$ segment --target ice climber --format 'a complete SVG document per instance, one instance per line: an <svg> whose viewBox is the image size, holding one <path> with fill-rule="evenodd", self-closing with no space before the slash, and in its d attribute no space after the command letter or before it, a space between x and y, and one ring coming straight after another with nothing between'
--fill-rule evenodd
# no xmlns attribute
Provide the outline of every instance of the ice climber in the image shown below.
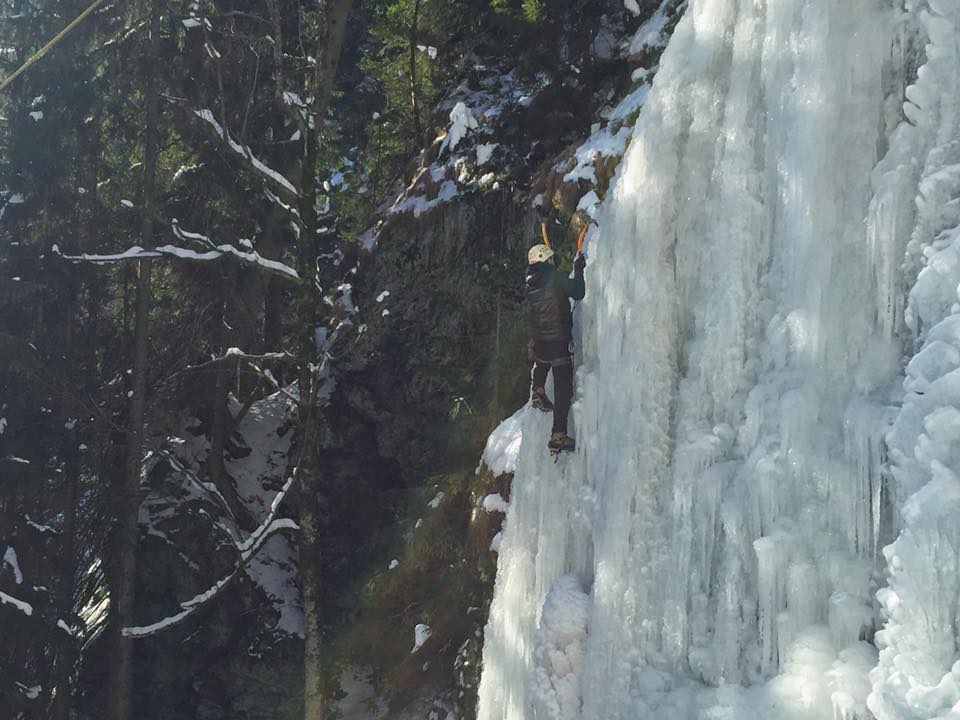
<svg viewBox="0 0 960 720"><path fill-rule="evenodd" d="M552 433L548 445L550 452L573 451L575 440L567 434L567 422L573 394L572 319L570 300L581 300L585 293L584 271L587 259L579 253L574 262L574 275L572 279L557 268L557 256L548 244L540 244L529 249L526 279L526 294L533 332L532 353L534 362L531 405L544 412L553 411ZM555 404L546 396L545 385L548 373L552 369L554 382Z"/></svg>

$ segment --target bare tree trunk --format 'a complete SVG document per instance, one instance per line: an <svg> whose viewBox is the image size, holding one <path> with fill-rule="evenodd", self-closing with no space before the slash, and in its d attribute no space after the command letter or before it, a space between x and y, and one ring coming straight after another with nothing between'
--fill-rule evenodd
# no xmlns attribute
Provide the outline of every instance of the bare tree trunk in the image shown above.
<svg viewBox="0 0 960 720"><path fill-rule="evenodd" d="M110 693L107 717L111 720L130 720L133 682L133 639L122 637L122 628L133 624L136 584L136 574L139 531L137 520L144 434L145 398L146 393L148 317L150 305L151 285L149 259L140 259L136 289L134 360L134 377L127 435L124 471L117 504L118 520L116 531L116 565L112 593L114 603L113 634L109 688Z"/></svg>
<svg viewBox="0 0 960 720"><path fill-rule="evenodd" d="M299 571L304 614L304 720L326 720L322 643L322 614L320 584L320 519L317 499L321 485L316 469L315 364L317 360L314 331L318 311L316 255L317 234L316 199L317 192L313 177L319 142L320 118L316 117L316 131L308 131L306 152L301 170L301 195L300 210L305 226L299 238L297 268L302 281L297 300L298 410L298 442L299 458L296 470L296 482L300 492Z"/></svg>
<svg viewBox="0 0 960 720"><path fill-rule="evenodd" d="M136 577L139 530L137 521L144 438L148 365L149 316L152 290L150 258L138 260L137 271L134 330L134 360L132 393L130 403L124 472L117 505L118 519L116 531L116 567L112 591L113 609L111 664L108 679L108 720L128 720L132 717L134 640L123 636L122 628L132 625L136 593ZM156 160L158 149L158 100L155 71L158 56L159 34L159 0L150 0L149 34L148 47L144 65L145 77L144 89L146 116L145 121L141 241L144 247L152 247L154 234Z"/></svg>
<svg viewBox="0 0 960 720"><path fill-rule="evenodd" d="M304 720L326 720L325 666L322 642L322 616L320 525L318 495L321 488L316 459L316 378L315 365L318 361L314 333L318 318L317 266L316 261L319 224L315 175L322 129L335 83L338 63L352 0L319 0L320 16L317 29L317 62L305 94L314 98L310 110L314 122L305 124L305 151L301 162L299 210L303 225L298 244L297 268L301 281L297 305L297 320L299 455L296 477L300 495L299 568L305 622L304 671Z"/></svg>
<svg viewBox="0 0 960 720"><path fill-rule="evenodd" d="M283 103L283 93L286 88L285 86L283 58L283 49L282 18L279 0L267 0L267 5L271 20L272 26L274 59L275 93L278 102Z"/></svg>
<svg viewBox="0 0 960 720"><path fill-rule="evenodd" d="M76 430L72 428L66 431L64 441L64 468L66 491L63 499L64 517L61 534L59 578L57 588L57 606L60 616L68 622L72 615L74 595L74 577L76 562L76 508L80 471L80 461ZM58 650L55 661L54 684L56 691L50 716L55 720L68 720L71 701L71 676L75 659L74 638L61 630L58 639Z"/></svg>
<svg viewBox="0 0 960 720"><path fill-rule="evenodd" d="M418 29L421 0L415 0L412 18L409 41L409 70L410 92L414 125L414 136L411 150L417 153L422 142L423 130L420 117L419 100L419 90L417 80L417 69L416 56L418 41Z"/></svg>
<svg viewBox="0 0 960 720"><path fill-rule="evenodd" d="M319 538L320 528L318 493L321 485L316 466L316 420L311 408L305 407L301 396L300 409L302 419L299 435L300 450L296 481L300 490L299 545L299 565L304 615L304 720L326 720L326 703L324 661L322 642L321 572L320 568L321 558ZM305 377L302 368L299 376L301 388L310 388L305 394L311 402L315 396L313 378L309 376Z"/></svg>
<svg viewBox="0 0 960 720"><path fill-rule="evenodd" d="M296 481L300 492L299 571L305 623L304 640L304 720L325 720L325 703L322 643L322 614L320 584L320 522L317 498L321 485L316 469L315 365L317 357L314 335L318 305L316 286L316 192L313 176L318 146L317 132L309 132L307 139L307 149L301 175L302 196L300 206L301 217L305 218L305 227L299 239L297 269L302 281L297 300L297 333L299 418L298 439L299 458L296 470Z"/></svg>

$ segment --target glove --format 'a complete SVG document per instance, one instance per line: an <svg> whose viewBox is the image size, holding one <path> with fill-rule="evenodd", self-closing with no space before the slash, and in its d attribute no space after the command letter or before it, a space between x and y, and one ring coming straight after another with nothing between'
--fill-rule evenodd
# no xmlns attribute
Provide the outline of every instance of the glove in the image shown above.
<svg viewBox="0 0 960 720"><path fill-rule="evenodd" d="M583 273L586 265L586 260L585 256L581 252L575 259L573 264L575 272L579 274Z"/></svg>

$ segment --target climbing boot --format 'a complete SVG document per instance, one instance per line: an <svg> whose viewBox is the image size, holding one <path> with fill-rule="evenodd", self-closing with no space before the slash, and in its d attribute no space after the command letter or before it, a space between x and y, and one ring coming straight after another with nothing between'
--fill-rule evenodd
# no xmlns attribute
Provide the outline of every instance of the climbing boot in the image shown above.
<svg viewBox="0 0 960 720"><path fill-rule="evenodd" d="M546 413L552 412L554 408L553 404L546 394L545 389L541 387L542 388L534 388L532 392L531 405L535 408Z"/></svg>
<svg viewBox="0 0 960 720"><path fill-rule="evenodd" d="M548 444L549 452L557 454L561 452L572 452L575 448L575 439L562 432L554 432Z"/></svg>

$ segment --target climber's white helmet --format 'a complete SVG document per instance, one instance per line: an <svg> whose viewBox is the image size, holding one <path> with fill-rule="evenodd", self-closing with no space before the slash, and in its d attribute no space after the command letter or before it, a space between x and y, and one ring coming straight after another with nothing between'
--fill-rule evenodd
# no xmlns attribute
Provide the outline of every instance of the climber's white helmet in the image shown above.
<svg viewBox="0 0 960 720"><path fill-rule="evenodd" d="M553 250L546 244L538 244L531 248L528 253L528 261L530 265L550 260L555 254Z"/></svg>

